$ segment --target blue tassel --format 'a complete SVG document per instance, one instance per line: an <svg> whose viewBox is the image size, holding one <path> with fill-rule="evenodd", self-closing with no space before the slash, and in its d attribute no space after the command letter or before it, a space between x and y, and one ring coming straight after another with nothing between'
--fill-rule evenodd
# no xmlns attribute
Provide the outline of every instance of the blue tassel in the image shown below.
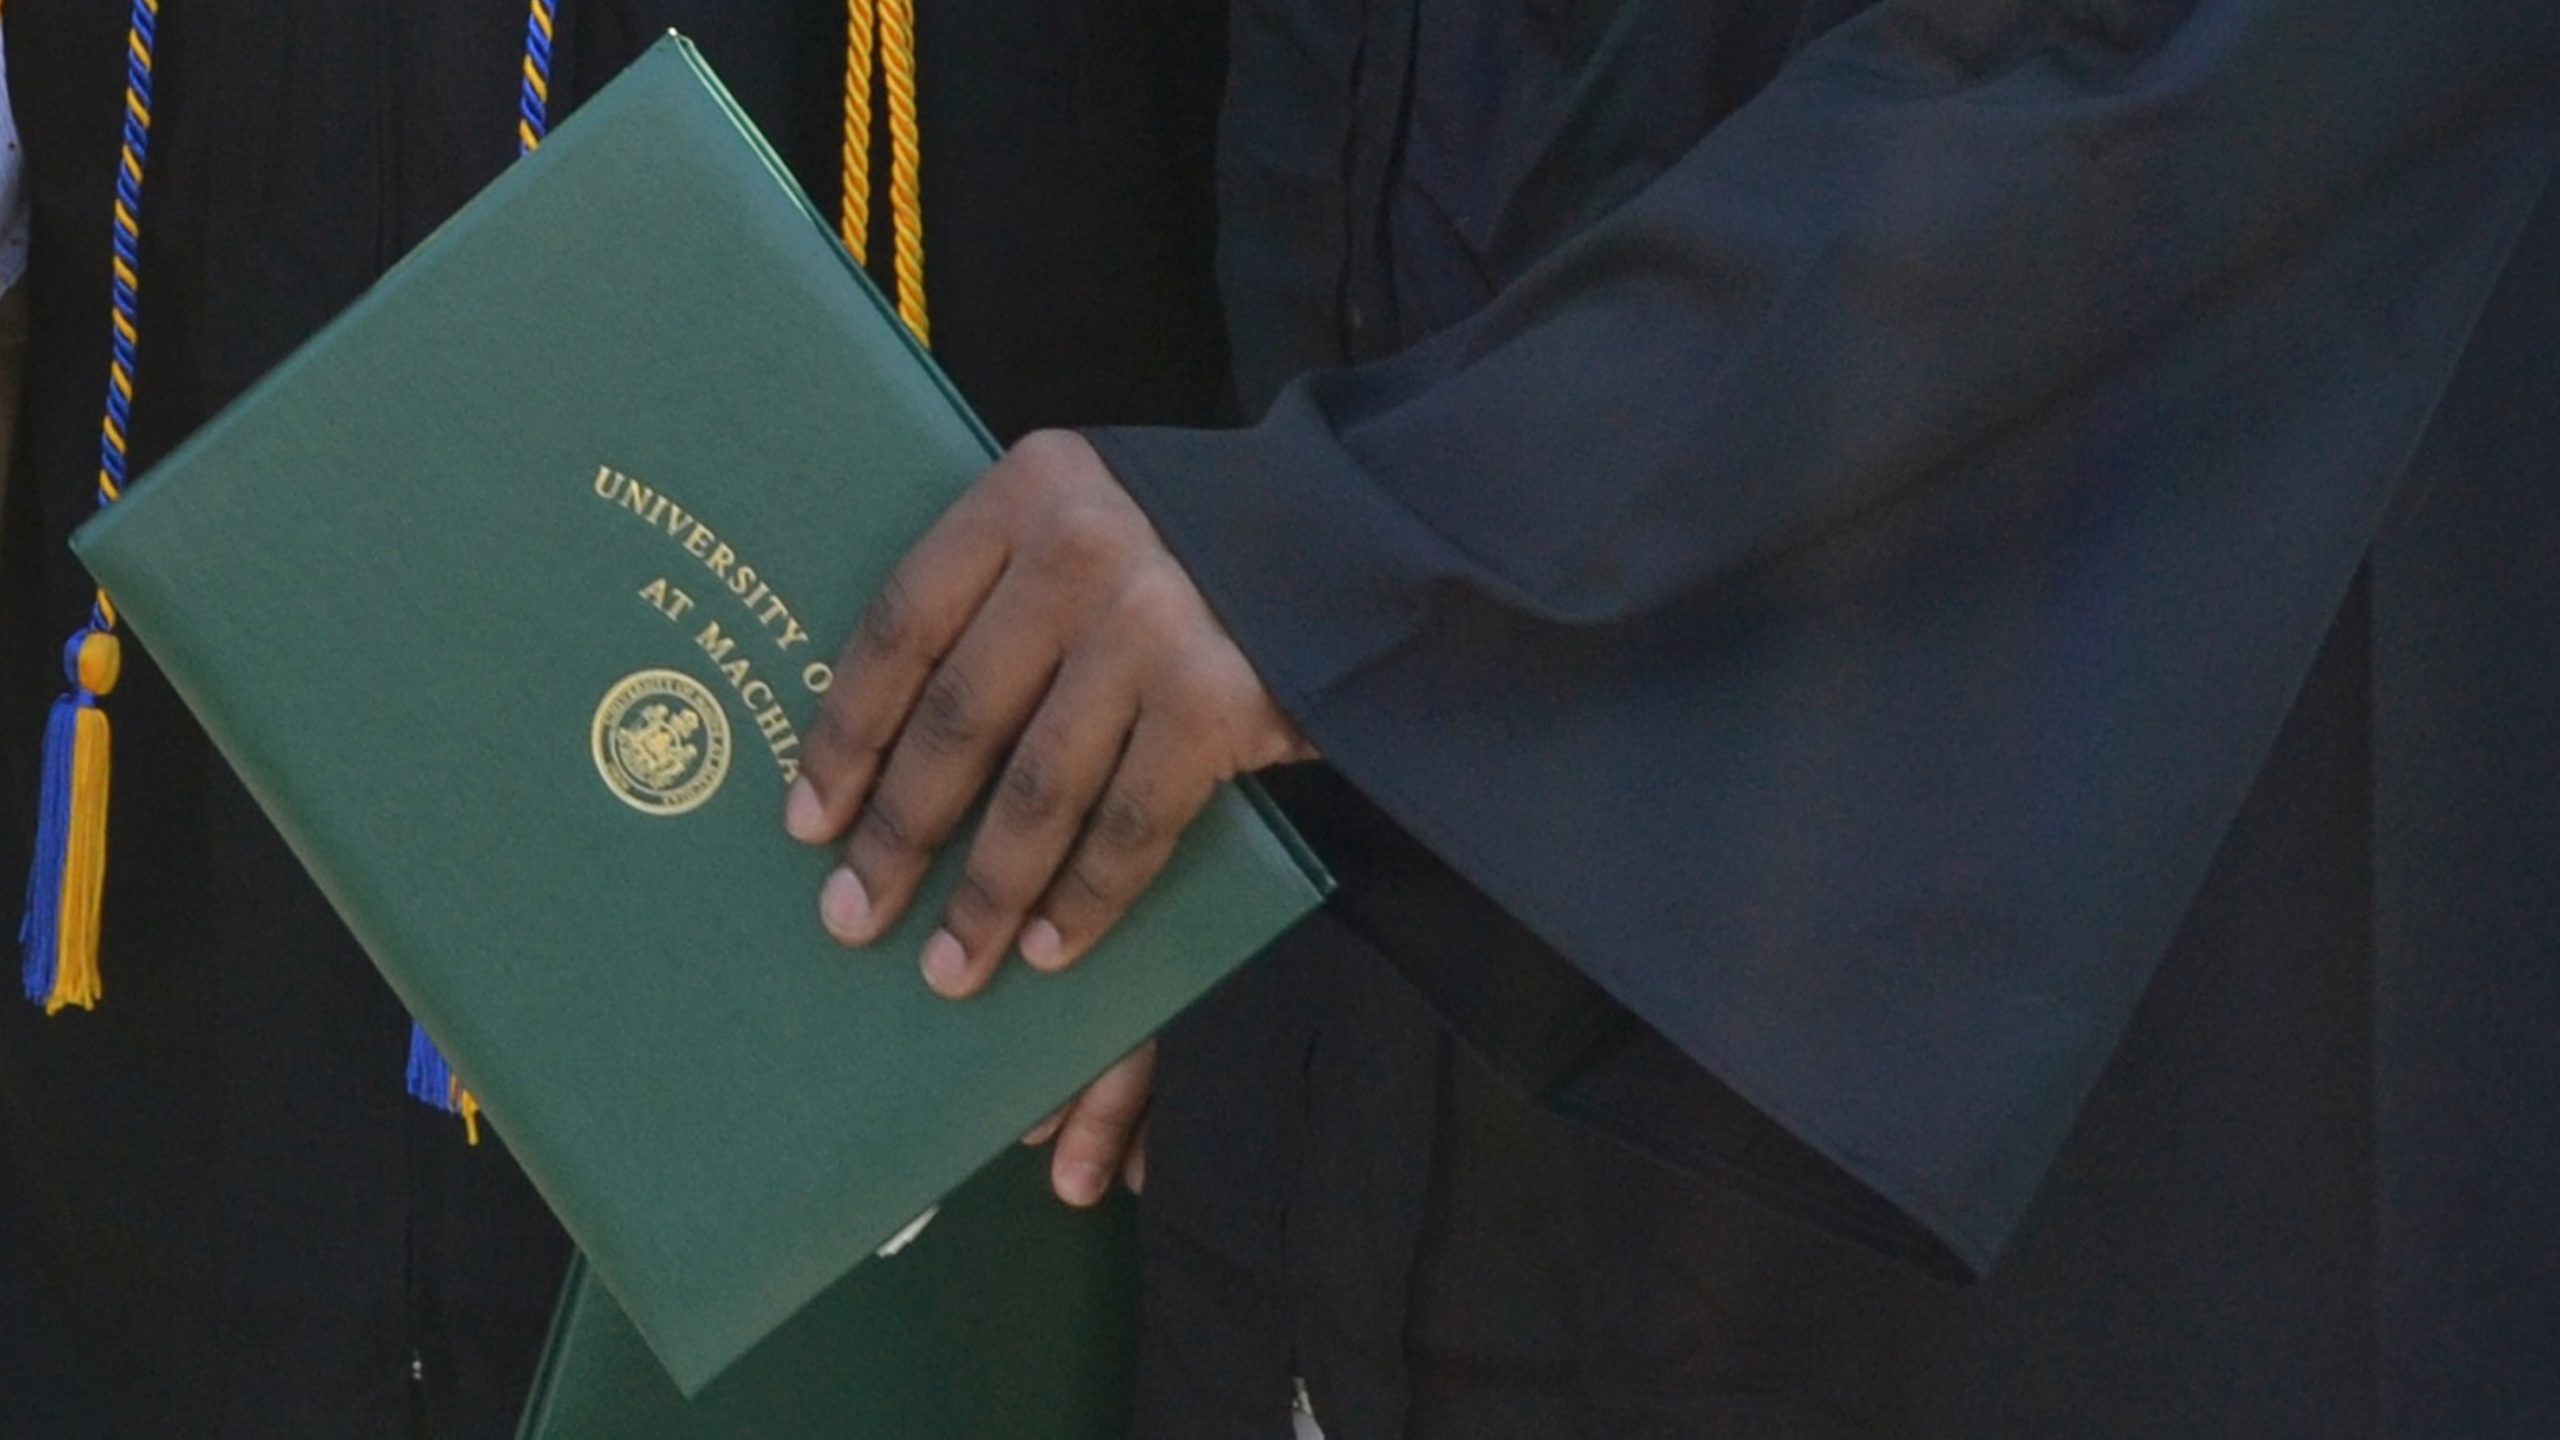
<svg viewBox="0 0 2560 1440"><path fill-rule="evenodd" d="M71 776L78 711L87 701L76 693L57 700L50 713L42 750L40 816L20 938L23 949L23 976L26 999L40 1006L47 1004L55 987L60 953L60 925L72 804Z"/></svg>
<svg viewBox="0 0 2560 1440"><path fill-rule="evenodd" d="M407 1069L407 1084L409 1092L414 1098L447 1114L459 1113L456 1084L449 1064L422 1027L413 1021Z"/></svg>

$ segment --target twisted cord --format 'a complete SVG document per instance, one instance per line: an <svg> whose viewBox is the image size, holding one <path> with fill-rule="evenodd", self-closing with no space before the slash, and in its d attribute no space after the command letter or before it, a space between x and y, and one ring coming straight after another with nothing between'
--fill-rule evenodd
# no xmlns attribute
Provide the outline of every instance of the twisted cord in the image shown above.
<svg viewBox="0 0 2560 1440"><path fill-rule="evenodd" d="M870 177L876 14L874 0L847 0L847 35L839 228L841 239L858 263L868 264Z"/></svg>
<svg viewBox="0 0 2560 1440"><path fill-rule="evenodd" d="M920 135L916 94L914 0L878 0L880 35L892 155L890 186L894 243L893 259L899 314L921 343L930 344L924 281L924 240L920 190Z"/></svg>
<svg viewBox="0 0 2560 1440"><path fill-rule="evenodd" d="M519 154L531 153L546 138L555 21L553 0L529 0L526 43L521 68L518 134Z"/></svg>

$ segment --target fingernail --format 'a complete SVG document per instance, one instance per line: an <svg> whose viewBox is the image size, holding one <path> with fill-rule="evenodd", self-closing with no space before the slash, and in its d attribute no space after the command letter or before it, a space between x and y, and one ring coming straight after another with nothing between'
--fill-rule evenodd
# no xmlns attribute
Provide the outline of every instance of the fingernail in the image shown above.
<svg viewBox="0 0 2560 1440"><path fill-rule="evenodd" d="M870 900L859 877L850 868L838 868L828 878L822 888L820 904L823 922L832 936L847 944L861 944L867 940L872 911Z"/></svg>
<svg viewBox="0 0 2560 1440"><path fill-rule="evenodd" d="M950 995L959 988L967 969L967 955L961 943L946 930L936 930L922 951L922 972L929 986L939 993Z"/></svg>
<svg viewBox="0 0 2560 1440"><path fill-rule="evenodd" d="M792 837L805 843L820 843L826 839L824 806L813 785L805 777L794 781L788 794L784 819L786 830Z"/></svg>
<svg viewBox="0 0 2560 1440"><path fill-rule="evenodd" d="M1063 939L1057 927L1046 919L1036 919L1025 928L1020 938L1019 949L1024 960L1035 968L1049 970L1056 968L1063 960Z"/></svg>
<svg viewBox="0 0 2560 1440"><path fill-rule="evenodd" d="M1089 1205L1100 1199L1108 1181L1101 1167L1089 1162L1069 1162L1060 1168L1056 1182L1062 1198L1073 1205Z"/></svg>

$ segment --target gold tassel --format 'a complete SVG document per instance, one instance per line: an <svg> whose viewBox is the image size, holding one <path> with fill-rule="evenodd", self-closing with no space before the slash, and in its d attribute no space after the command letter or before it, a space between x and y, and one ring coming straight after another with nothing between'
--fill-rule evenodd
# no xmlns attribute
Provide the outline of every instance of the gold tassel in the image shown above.
<svg viewBox="0 0 2560 1440"><path fill-rule="evenodd" d="M99 957L108 830L111 765L111 728L106 712L94 704L83 706L75 716L70 798L54 987L44 1003L48 1015L68 1007L93 1010L103 994ZM113 691L120 674L120 643L113 633L97 632L85 637L78 659L80 685L90 696L102 699Z"/></svg>

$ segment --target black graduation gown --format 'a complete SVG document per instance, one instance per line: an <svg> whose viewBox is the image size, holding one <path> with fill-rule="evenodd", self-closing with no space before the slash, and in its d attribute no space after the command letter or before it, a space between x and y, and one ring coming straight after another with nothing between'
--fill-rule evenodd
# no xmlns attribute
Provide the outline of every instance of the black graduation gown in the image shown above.
<svg viewBox="0 0 2560 1440"><path fill-rule="evenodd" d="M457 1123L404 1097L405 1017L143 656L110 702L118 747L101 1009L46 1020L12 997L0 1005L0 1434L9 1440L360 1439L418 1434L508 1436L564 1259L563 1240L495 1143L467 1150ZM1209 264L1208 152L1223 38L1213 16L1109 0L1035 5L939 0L918 21L929 283L942 359L1001 434L1062 421L1210 421L1228 392ZM321 325L512 158L524 0L168 0L163 7L146 211L135 457L147 464ZM0 876L23 875L41 714L59 685L58 647L87 604L63 538L89 511L106 356L109 234L126 6L93 0L14 0L7 12L11 88L26 143L35 225L29 388L0 574ZM558 10L555 119L673 25L691 33L825 206L835 203L844 12L836 0L564 0Z"/></svg>
<svg viewBox="0 0 2560 1440"><path fill-rule="evenodd" d="M1222 280L1252 429L1100 432L1095 439L1332 768L1278 782L1346 883L1338 906L1168 1039L1151 1163L1149 1434L1278 1437L1294 1371L1332 1436L2519 1437L2560 1433L2560 1128L2559 763L2560 641L2560 200L2560 11L2537 0L2462 3L1645 0L1240 0L1222 144Z"/></svg>

